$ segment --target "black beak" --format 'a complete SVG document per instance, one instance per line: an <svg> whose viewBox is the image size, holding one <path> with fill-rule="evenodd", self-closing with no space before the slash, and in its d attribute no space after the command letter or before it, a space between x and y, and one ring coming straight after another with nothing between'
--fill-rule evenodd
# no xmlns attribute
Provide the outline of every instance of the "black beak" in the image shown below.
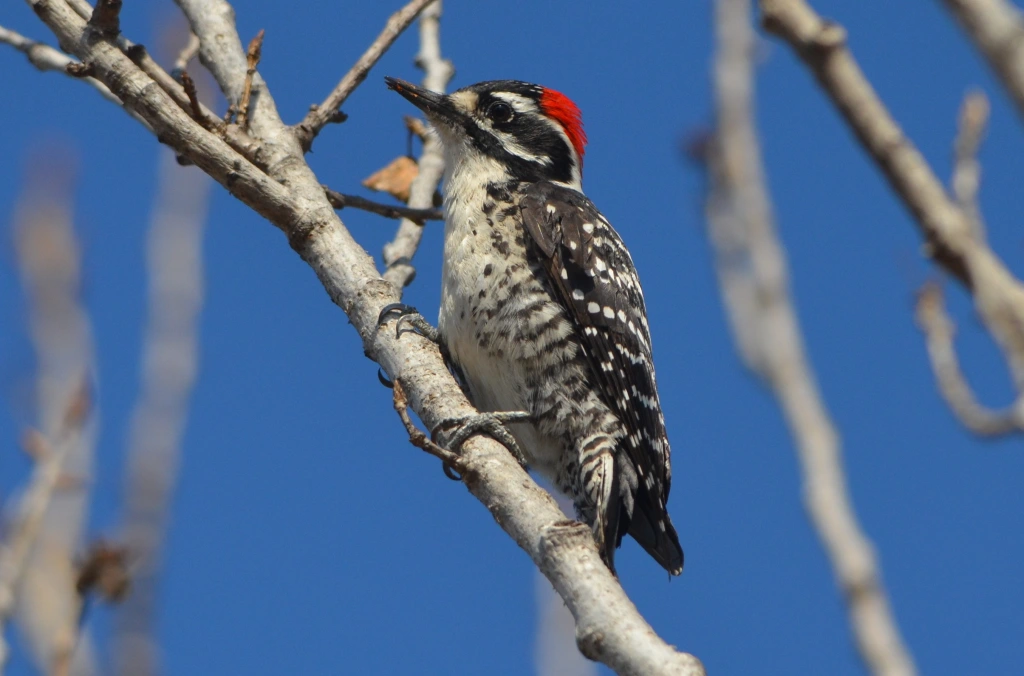
<svg viewBox="0 0 1024 676"><path fill-rule="evenodd" d="M385 81L389 89L396 91L420 109L433 121L442 121L457 125L461 117L457 110L450 103L448 97L417 86L403 80L386 76Z"/></svg>

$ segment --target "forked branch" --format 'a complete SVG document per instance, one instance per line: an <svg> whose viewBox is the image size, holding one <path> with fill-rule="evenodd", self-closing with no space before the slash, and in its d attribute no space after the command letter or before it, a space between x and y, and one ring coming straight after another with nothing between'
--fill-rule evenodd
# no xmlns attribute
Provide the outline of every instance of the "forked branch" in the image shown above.
<svg viewBox="0 0 1024 676"><path fill-rule="evenodd" d="M787 42L810 69L851 130L885 176L894 192L909 210L925 241L925 252L943 269L961 282L972 296L978 315L1001 349L1018 393L1024 392L1024 287L988 245L977 217L951 197L919 151L903 133L864 75L846 44L846 31L836 23L824 20L803 0L760 0L764 27Z"/></svg>

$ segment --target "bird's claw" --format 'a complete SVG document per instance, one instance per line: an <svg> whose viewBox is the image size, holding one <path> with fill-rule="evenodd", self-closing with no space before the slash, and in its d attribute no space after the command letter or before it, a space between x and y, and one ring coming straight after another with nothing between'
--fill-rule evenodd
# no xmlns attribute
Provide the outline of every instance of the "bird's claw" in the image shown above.
<svg viewBox="0 0 1024 676"><path fill-rule="evenodd" d="M377 325L378 329L387 322L390 314L398 314L395 331L396 340L404 331L409 331L422 336L435 343L439 343L439 332L418 311L415 307L401 303L392 303L383 308L378 316ZM403 328L407 324L410 328Z"/></svg>
<svg viewBox="0 0 1024 676"><path fill-rule="evenodd" d="M481 413L463 418L451 418L443 420L432 431L432 439L436 441L442 436L446 437L439 443L456 453L470 437L480 434L487 434L506 447L524 470L528 467L525 455L514 437L505 425L509 423L522 422L530 420L530 415L523 411ZM446 433L450 429L454 429L450 436Z"/></svg>

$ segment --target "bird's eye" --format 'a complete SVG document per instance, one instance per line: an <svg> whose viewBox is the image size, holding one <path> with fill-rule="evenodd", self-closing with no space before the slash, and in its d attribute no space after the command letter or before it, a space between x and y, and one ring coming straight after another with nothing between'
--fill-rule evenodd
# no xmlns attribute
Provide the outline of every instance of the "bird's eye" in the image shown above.
<svg viewBox="0 0 1024 676"><path fill-rule="evenodd" d="M507 122L511 120L513 116L513 109L509 104L501 101L496 101L489 106L486 113L487 117L494 122L499 123Z"/></svg>

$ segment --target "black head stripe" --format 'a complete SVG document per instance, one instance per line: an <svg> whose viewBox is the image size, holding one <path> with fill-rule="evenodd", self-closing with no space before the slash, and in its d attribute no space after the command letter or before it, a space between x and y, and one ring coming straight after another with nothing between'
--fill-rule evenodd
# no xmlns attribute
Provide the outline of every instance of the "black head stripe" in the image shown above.
<svg viewBox="0 0 1024 676"><path fill-rule="evenodd" d="M544 180L566 183L573 181L574 153L564 134L538 111L534 112L518 111L509 121L484 123L486 110L496 101L501 100L497 93L509 93L538 101L543 92L542 87L514 80L502 80L475 84L460 91L471 91L477 94L476 114L468 117L465 122L465 131L475 147L484 154L495 158L507 167L514 178L524 181L533 182ZM509 135L525 153L545 160L535 161L513 152L504 145L502 138L494 135L489 127Z"/></svg>

